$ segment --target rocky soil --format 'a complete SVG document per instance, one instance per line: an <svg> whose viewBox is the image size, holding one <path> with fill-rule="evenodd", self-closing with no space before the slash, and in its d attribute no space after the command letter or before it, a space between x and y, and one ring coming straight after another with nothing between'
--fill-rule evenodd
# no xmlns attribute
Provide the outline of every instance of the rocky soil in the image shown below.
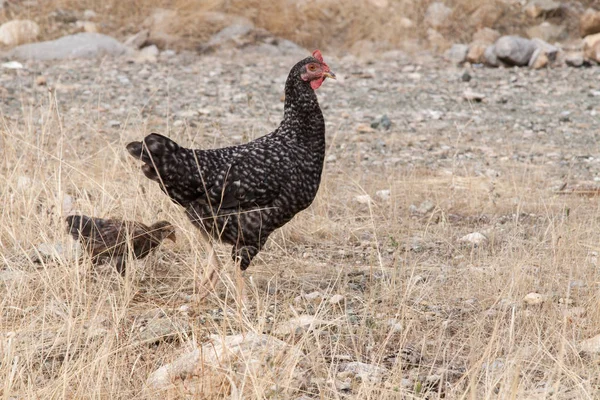
<svg viewBox="0 0 600 400"><path fill-rule="evenodd" d="M597 175L600 161L593 148L599 136L600 90L597 84L600 74L597 68L574 69L566 67L537 71L520 68L509 69L459 68L432 56L410 59L401 53L391 52L369 62L361 62L350 56L340 59L328 57L339 81L328 81L318 93L326 119L330 145L328 162L360 167L379 166L442 169L460 168L465 173L479 174L504 163L551 166L548 181L565 179L593 180ZM23 120L23 108L34 107L27 115L37 127L44 123L35 107L46 101L49 91L57 98L65 130L74 134L69 140L90 145L134 139L150 131L158 131L205 146L235 144L268 132L277 125L283 108L282 91L289 67L303 55L279 57L263 52L241 52L203 57L188 53L163 52L156 63L132 63L126 57L97 60L73 60L57 62L29 62L21 69L1 68L0 73L4 117L13 124Z"/></svg>

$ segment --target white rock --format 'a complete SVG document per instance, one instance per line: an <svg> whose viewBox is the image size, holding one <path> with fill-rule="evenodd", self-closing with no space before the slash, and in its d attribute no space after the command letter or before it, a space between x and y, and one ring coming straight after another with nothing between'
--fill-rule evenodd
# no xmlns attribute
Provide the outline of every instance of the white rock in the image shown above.
<svg viewBox="0 0 600 400"><path fill-rule="evenodd" d="M438 28L447 24L448 22L448 18L453 11L442 2L434 2L429 5L425 13L424 21L427 26L435 28Z"/></svg>
<svg viewBox="0 0 600 400"><path fill-rule="evenodd" d="M580 344L580 350L584 352L597 354L600 353L600 334L589 339L583 340Z"/></svg>
<svg viewBox="0 0 600 400"><path fill-rule="evenodd" d="M388 319L387 323L388 325L391 329L390 329L392 333L398 333L403 331L403 327L402 323L395 319Z"/></svg>
<svg viewBox="0 0 600 400"><path fill-rule="evenodd" d="M318 291L315 291L304 295L304 298L309 301L315 303L321 303L323 299L323 295L322 293Z"/></svg>
<svg viewBox="0 0 600 400"><path fill-rule="evenodd" d="M546 302L546 296L543 295L538 293L533 292L528 294L523 298L523 302L528 305L537 305L542 304L545 300Z"/></svg>
<svg viewBox="0 0 600 400"><path fill-rule="evenodd" d="M20 283L24 283L25 280L29 278L27 274L25 272L18 270L1 269L0 272L0 281L4 282L3 283L3 284L7 284L9 282L13 282L17 281Z"/></svg>
<svg viewBox="0 0 600 400"><path fill-rule="evenodd" d="M431 200L427 199L420 203L420 205L416 208L416 212L420 214L426 214L434 210L435 209L435 205Z"/></svg>
<svg viewBox="0 0 600 400"><path fill-rule="evenodd" d="M344 380L335 379L335 386L337 390L343 391L350 390L352 385L352 381L349 377Z"/></svg>
<svg viewBox="0 0 600 400"><path fill-rule="evenodd" d="M387 8L389 5L389 0L369 0L370 3L374 6L378 8Z"/></svg>
<svg viewBox="0 0 600 400"><path fill-rule="evenodd" d="M378 383L383 379L388 372L386 368L360 362L350 362L344 366L341 372L344 377L349 375L360 378L363 382ZM341 376L338 374L338 378Z"/></svg>
<svg viewBox="0 0 600 400"><path fill-rule="evenodd" d="M31 187L32 182L31 178L30 178L26 176L19 176L17 180L17 189L20 190L25 190Z"/></svg>
<svg viewBox="0 0 600 400"><path fill-rule="evenodd" d="M1 64L2 68L9 69L22 69L24 65L19 62L15 61L10 61L10 62L3 63Z"/></svg>
<svg viewBox="0 0 600 400"><path fill-rule="evenodd" d="M468 101L475 102L481 102L486 97L485 94L477 92L472 91L471 89L468 89L463 92L463 98Z"/></svg>
<svg viewBox="0 0 600 400"><path fill-rule="evenodd" d="M89 21L85 21L81 24L84 32L92 33L96 33L99 31L96 23Z"/></svg>
<svg viewBox="0 0 600 400"><path fill-rule="evenodd" d="M486 243L488 239L485 235L479 232L475 232L466 235L459 239L459 242L468 243L470 243L477 246L478 245Z"/></svg>
<svg viewBox="0 0 600 400"><path fill-rule="evenodd" d="M405 29L409 29L413 28L415 24L414 23L411 19L404 17L402 18L401 18L399 23L401 27Z"/></svg>
<svg viewBox="0 0 600 400"><path fill-rule="evenodd" d="M391 191L387 189L382 189L384 190L379 190L376 192L376 196L383 201L390 201Z"/></svg>
<svg viewBox="0 0 600 400"><path fill-rule="evenodd" d="M77 28L85 32L91 32L96 33L98 32L97 25L93 22L89 21L85 21L78 20L75 24Z"/></svg>
<svg viewBox="0 0 600 400"><path fill-rule="evenodd" d="M358 203L363 204L369 204L372 202L372 198L368 195L358 195L354 198Z"/></svg>
<svg viewBox="0 0 600 400"><path fill-rule="evenodd" d="M274 332L274 334L279 335L288 335L298 333L302 333L302 331L309 331L318 327L330 324L330 322L323 320L311 315L301 315L301 316L294 318L280 324Z"/></svg>
<svg viewBox="0 0 600 400"><path fill-rule="evenodd" d="M86 9L83 14L84 19L86 20L90 20L96 18L97 16L96 12L92 10L88 9Z"/></svg>
<svg viewBox="0 0 600 400"><path fill-rule="evenodd" d="M64 249L61 243L40 243L36 248L31 255L32 261L36 262L40 262L48 260L54 260L60 258L64 253Z"/></svg>
<svg viewBox="0 0 600 400"><path fill-rule="evenodd" d="M5 23L0 26L0 42L9 46L13 46L32 41L38 37L40 30L38 24L30 20L13 20Z"/></svg>
<svg viewBox="0 0 600 400"><path fill-rule="evenodd" d="M205 374L210 370L217 374L223 374L222 378L225 379L226 371L236 371L242 375L246 372L256 376L263 374L272 374L275 370L279 370L280 379L288 380L283 376L287 372L289 376L289 368L299 366L298 360L303 359L303 355L297 348L269 335L249 332L248 333L228 336L212 335L210 341L204 344L201 349L197 348L192 351L181 356L172 363L162 366L148 377L147 384L150 388L159 389L165 389L170 387L180 379L188 379L200 373ZM277 365L273 364L268 360L277 360Z"/></svg>
<svg viewBox="0 0 600 400"><path fill-rule="evenodd" d="M74 208L74 200L72 196L65 194L62 199L62 204L61 211L63 216L69 215L69 214L73 212Z"/></svg>
<svg viewBox="0 0 600 400"><path fill-rule="evenodd" d="M158 47L155 45L151 45L141 49L136 55L134 59L135 63L156 63L158 59L159 51Z"/></svg>
<svg viewBox="0 0 600 400"><path fill-rule="evenodd" d="M329 303L333 305L336 305L341 303L344 302L345 298L344 296L340 294L335 294L337 295L333 295L329 300Z"/></svg>

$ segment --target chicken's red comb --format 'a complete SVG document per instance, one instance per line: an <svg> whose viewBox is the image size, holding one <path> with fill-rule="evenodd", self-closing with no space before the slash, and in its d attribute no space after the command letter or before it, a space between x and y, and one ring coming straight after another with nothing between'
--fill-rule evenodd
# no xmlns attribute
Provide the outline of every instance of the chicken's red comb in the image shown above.
<svg viewBox="0 0 600 400"><path fill-rule="evenodd" d="M316 49L312 54L313 57L319 61L319 62L324 63L323 57L320 51L320 50Z"/></svg>

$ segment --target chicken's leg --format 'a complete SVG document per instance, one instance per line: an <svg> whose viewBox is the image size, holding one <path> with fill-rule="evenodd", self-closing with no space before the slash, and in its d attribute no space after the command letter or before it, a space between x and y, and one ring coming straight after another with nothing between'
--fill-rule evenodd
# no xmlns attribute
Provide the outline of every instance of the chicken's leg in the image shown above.
<svg viewBox="0 0 600 400"><path fill-rule="evenodd" d="M244 292L245 288L244 285L243 272L240 267L240 263L236 262L234 266L235 270L235 279L236 301L238 307L243 308L246 301L246 297Z"/></svg>
<svg viewBox="0 0 600 400"><path fill-rule="evenodd" d="M208 256L208 260L207 267L204 272L203 277L201 281L198 286L198 300L200 301L204 299L212 292L214 292L218 278L218 272L221 268L221 264L219 259L211 243L211 239L205 237L205 246L207 250Z"/></svg>

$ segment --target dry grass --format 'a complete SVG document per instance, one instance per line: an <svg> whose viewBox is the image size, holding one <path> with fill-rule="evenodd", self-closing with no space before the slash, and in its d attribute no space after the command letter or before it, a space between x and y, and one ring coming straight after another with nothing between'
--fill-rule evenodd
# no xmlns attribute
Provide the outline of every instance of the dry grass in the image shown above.
<svg viewBox="0 0 600 400"><path fill-rule="evenodd" d="M320 398L390 399L395 398L597 398L600 394L600 368L596 360L579 355L578 341L596 335L600 322L597 257L600 227L597 199L549 195L545 168L506 163L498 166L501 178L473 177L457 168L451 175L418 169L374 167L362 170L342 161L326 167L323 184L314 205L276 234L251 268L245 307L236 303L228 285L220 285L220 296L203 305L189 303L206 255L181 211L139 172L138 166L124 155L124 143L148 133L143 130L123 130L118 141L106 142L90 125L84 133L66 130L52 94L41 105L24 105L22 117L3 120L0 145L2 158L0 180L1 223L0 228L0 392L3 398L181 398L196 393L201 398L229 398L234 389L243 398L296 398L303 393ZM41 243L72 243L64 230L62 210L65 195L75 198L75 209L92 215L136 218L148 222L168 218L179 227L179 241L133 267L124 282L109 267L94 271L88 261L74 262L70 251L39 264L32 261L32 250ZM295 338L281 337L301 351L304 357L269 360L269 374L242 373L226 366L205 372L200 379L160 395L144 384L149 374L210 334L269 332L297 314L312 314L331 323ZM352 381L352 393L343 395L336 387L337 367L345 359L385 366L390 370L383 383ZM140 339L147 316L162 312L177 324L168 337ZM340 306L294 299L315 289L326 295L343 294L347 302ZM354 196L390 188L391 202L379 201L369 206L353 202ZM474 231L488 232L490 243L476 248L459 244L457 238ZM427 215L411 215L409 206L430 198L436 207ZM545 294L548 300L539 306L525 306L521 300L529 291ZM292 378L294 369L311 378L301 387ZM394 319L403 329L393 330L388 320ZM228 260L228 249L222 248L222 260ZM186 140L172 131L175 140ZM574 305L583 309L573 315Z"/></svg>
<svg viewBox="0 0 600 400"><path fill-rule="evenodd" d="M78 16L86 9L96 10L101 31L122 38L139 31L144 20L157 8L166 8L178 11L178 22L170 25L169 32L182 38L173 45L177 48L195 48L225 25L206 17L206 13L214 11L247 17L258 26L271 32L278 36L292 40L309 49L320 48L339 53L349 50L356 53L373 51L377 52L397 48L411 50L427 48L427 27L423 22L425 11L432 0L413 1L409 0L393 0L385 7L376 6L377 1L363 0L344 2L329 0L290 1L286 0L265 1L253 0L137 0L130 1L66 0L52 0L33 5L14 5L3 10L0 16L0 22L13 18L29 18L38 22L42 28L44 38L52 38L76 31L75 24L59 24L49 13L59 9L74 11ZM445 26L439 29L450 44L454 42L470 42L472 34L482 26L494 27L502 33L523 34L526 28L540 22L527 18L518 4L509 4L503 1L456 0L445 2L454 9ZM564 24L576 36L578 17L575 13L568 13L550 20L555 23ZM475 14L483 5L487 8L482 19ZM415 23L412 27L407 27L402 21L406 17ZM583 7L593 2L583 1Z"/></svg>

